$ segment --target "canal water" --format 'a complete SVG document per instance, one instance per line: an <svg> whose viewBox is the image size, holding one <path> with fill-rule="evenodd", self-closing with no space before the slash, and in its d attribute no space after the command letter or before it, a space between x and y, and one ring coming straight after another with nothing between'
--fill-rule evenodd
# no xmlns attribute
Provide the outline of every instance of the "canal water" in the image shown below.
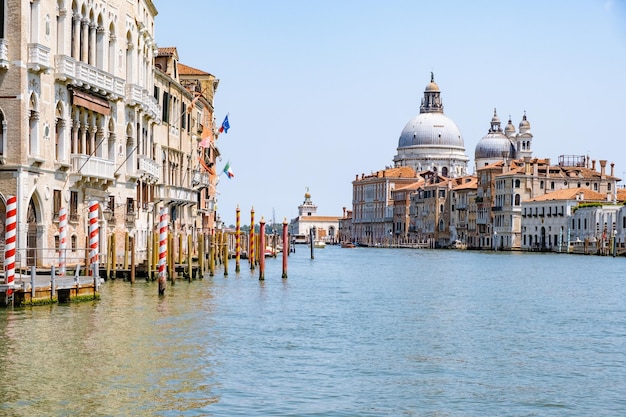
<svg viewBox="0 0 626 417"><path fill-rule="evenodd" d="M0 415L15 416L557 416L618 416L626 413L626 258L522 253L325 247L317 250L312 261L308 247L299 246L289 259L288 279L282 279L282 258L268 259L264 282L242 261L242 273L236 274L232 260L228 278L218 269L215 276L189 283L181 281L167 288L166 295L159 298L155 283L114 281L103 284L100 301L66 305L0 310Z"/></svg>

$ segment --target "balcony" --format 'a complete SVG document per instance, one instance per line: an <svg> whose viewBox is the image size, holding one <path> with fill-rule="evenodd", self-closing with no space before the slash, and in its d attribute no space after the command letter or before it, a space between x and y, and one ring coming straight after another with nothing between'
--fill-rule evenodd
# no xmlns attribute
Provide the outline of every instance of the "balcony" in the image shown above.
<svg viewBox="0 0 626 417"><path fill-rule="evenodd" d="M71 155L72 167L72 175L75 181L82 181L92 183L110 185L114 180L114 175L115 167L114 162L109 160L84 154L76 154Z"/></svg>
<svg viewBox="0 0 626 417"><path fill-rule="evenodd" d="M115 77L109 73L82 62L77 61L70 56L62 55L55 56L55 79L62 81L67 81L72 84L89 90L110 96L114 100L124 96L125 92L123 79Z"/></svg>
<svg viewBox="0 0 626 417"><path fill-rule="evenodd" d="M194 187L203 188L210 187L211 185L210 180L210 176L208 172L194 171L193 174L192 180L192 184Z"/></svg>
<svg viewBox="0 0 626 417"><path fill-rule="evenodd" d="M5 39L0 39L0 69L7 69L9 68L8 47L8 41Z"/></svg>
<svg viewBox="0 0 626 417"><path fill-rule="evenodd" d="M176 186L162 185L162 184L155 187L155 198L159 200L167 203L182 204L196 204L198 200L198 193L194 190L182 187Z"/></svg>
<svg viewBox="0 0 626 417"><path fill-rule="evenodd" d="M134 212L126 212L125 215L125 223L129 226L130 226L134 225L136 218L136 213Z"/></svg>
<svg viewBox="0 0 626 417"><path fill-rule="evenodd" d="M156 99L145 89L141 85L135 84L127 84L125 89L126 97L126 103L130 106L140 106L145 112L149 114L151 118L156 119L160 114L159 107Z"/></svg>
<svg viewBox="0 0 626 417"><path fill-rule="evenodd" d="M138 170L141 177L145 182L152 183L158 182L160 178L159 173L159 166L157 162L145 156L141 155L138 159Z"/></svg>
<svg viewBox="0 0 626 417"><path fill-rule="evenodd" d="M38 43L28 43L28 61L27 66L29 70L37 73L51 70L51 50L50 48Z"/></svg>

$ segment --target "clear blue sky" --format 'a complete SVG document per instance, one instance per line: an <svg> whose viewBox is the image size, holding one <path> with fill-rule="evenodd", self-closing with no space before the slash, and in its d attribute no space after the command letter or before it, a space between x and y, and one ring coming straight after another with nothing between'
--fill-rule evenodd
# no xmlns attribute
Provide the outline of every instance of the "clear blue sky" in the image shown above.
<svg viewBox="0 0 626 417"><path fill-rule="evenodd" d="M221 0L153 0L157 10L155 37L159 47L177 46L181 63L212 73L221 80L215 99L215 112L218 125L228 112L231 129L216 141L223 157L217 168L230 161L235 178L219 177L218 213L227 224L235 224L235 206L240 205L243 223L249 223L249 211L254 205L256 222L263 216L269 222L296 217L307 186L320 215L342 215L342 207L350 208L354 176L390 167L402 129L419 111L420 100L432 70L442 93L445 114L460 127L472 170L475 145L486 133L495 107L504 125L510 115L517 129L525 110L532 129L534 156L557 161L559 155L585 155L615 163L616 176L626 179L626 4L625 0L497 1L337 0L293 1Z"/></svg>

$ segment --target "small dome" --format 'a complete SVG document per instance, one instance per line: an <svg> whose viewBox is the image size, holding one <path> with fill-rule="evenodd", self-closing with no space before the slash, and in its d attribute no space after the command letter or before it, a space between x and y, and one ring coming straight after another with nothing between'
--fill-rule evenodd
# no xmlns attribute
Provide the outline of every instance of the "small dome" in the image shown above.
<svg viewBox="0 0 626 417"><path fill-rule="evenodd" d="M508 136L510 134L515 133L515 128L513 124L512 123L511 117L509 116L508 122L505 128L505 132L507 135Z"/></svg>
<svg viewBox="0 0 626 417"><path fill-rule="evenodd" d="M426 86L425 91L425 93L431 93L435 92L440 93L440 90L438 86L434 81L434 74L435 73L431 72L431 78L430 83Z"/></svg>
<svg viewBox="0 0 626 417"><path fill-rule="evenodd" d="M432 81L426 86L425 91L426 92L440 92L440 90L437 84L433 81Z"/></svg>
<svg viewBox="0 0 626 417"><path fill-rule="evenodd" d="M495 108L494 110L494 114L491 121L492 124L500 124L500 120L497 114Z"/></svg>
<svg viewBox="0 0 626 417"><path fill-rule="evenodd" d="M530 124L527 119L525 112L522 120L519 124L519 127L520 133L530 130Z"/></svg>
<svg viewBox="0 0 626 417"><path fill-rule="evenodd" d="M497 132L491 132L482 138L478 143L475 149L475 160L486 159L500 159L504 157L509 158L515 158L515 148L513 144L504 134Z"/></svg>

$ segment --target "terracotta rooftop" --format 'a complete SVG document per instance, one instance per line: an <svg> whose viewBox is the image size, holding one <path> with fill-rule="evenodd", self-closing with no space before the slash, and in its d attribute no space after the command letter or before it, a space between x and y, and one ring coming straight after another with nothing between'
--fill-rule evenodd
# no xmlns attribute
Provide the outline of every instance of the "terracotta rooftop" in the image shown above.
<svg viewBox="0 0 626 417"><path fill-rule="evenodd" d="M584 188L570 188L559 190L545 194L528 201L541 201L564 200L576 200L578 196L582 194L583 197L582 200L587 201L606 201L606 195L595 191Z"/></svg>
<svg viewBox="0 0 626 417"><path fill-rule="evenodd" d="M178 71L180 75L205 75L209 76L213 74L211 74L206 72L183 64L182 63L178 63Z"/></svg>
<svg viewBox="0 0 626 417"><path fill-rule="evenodd" d="M177 48L175 47L160 47L162 48L158 48L158 52L157 55L160 56L169 56L178 55L177 52Z"/></svg>

